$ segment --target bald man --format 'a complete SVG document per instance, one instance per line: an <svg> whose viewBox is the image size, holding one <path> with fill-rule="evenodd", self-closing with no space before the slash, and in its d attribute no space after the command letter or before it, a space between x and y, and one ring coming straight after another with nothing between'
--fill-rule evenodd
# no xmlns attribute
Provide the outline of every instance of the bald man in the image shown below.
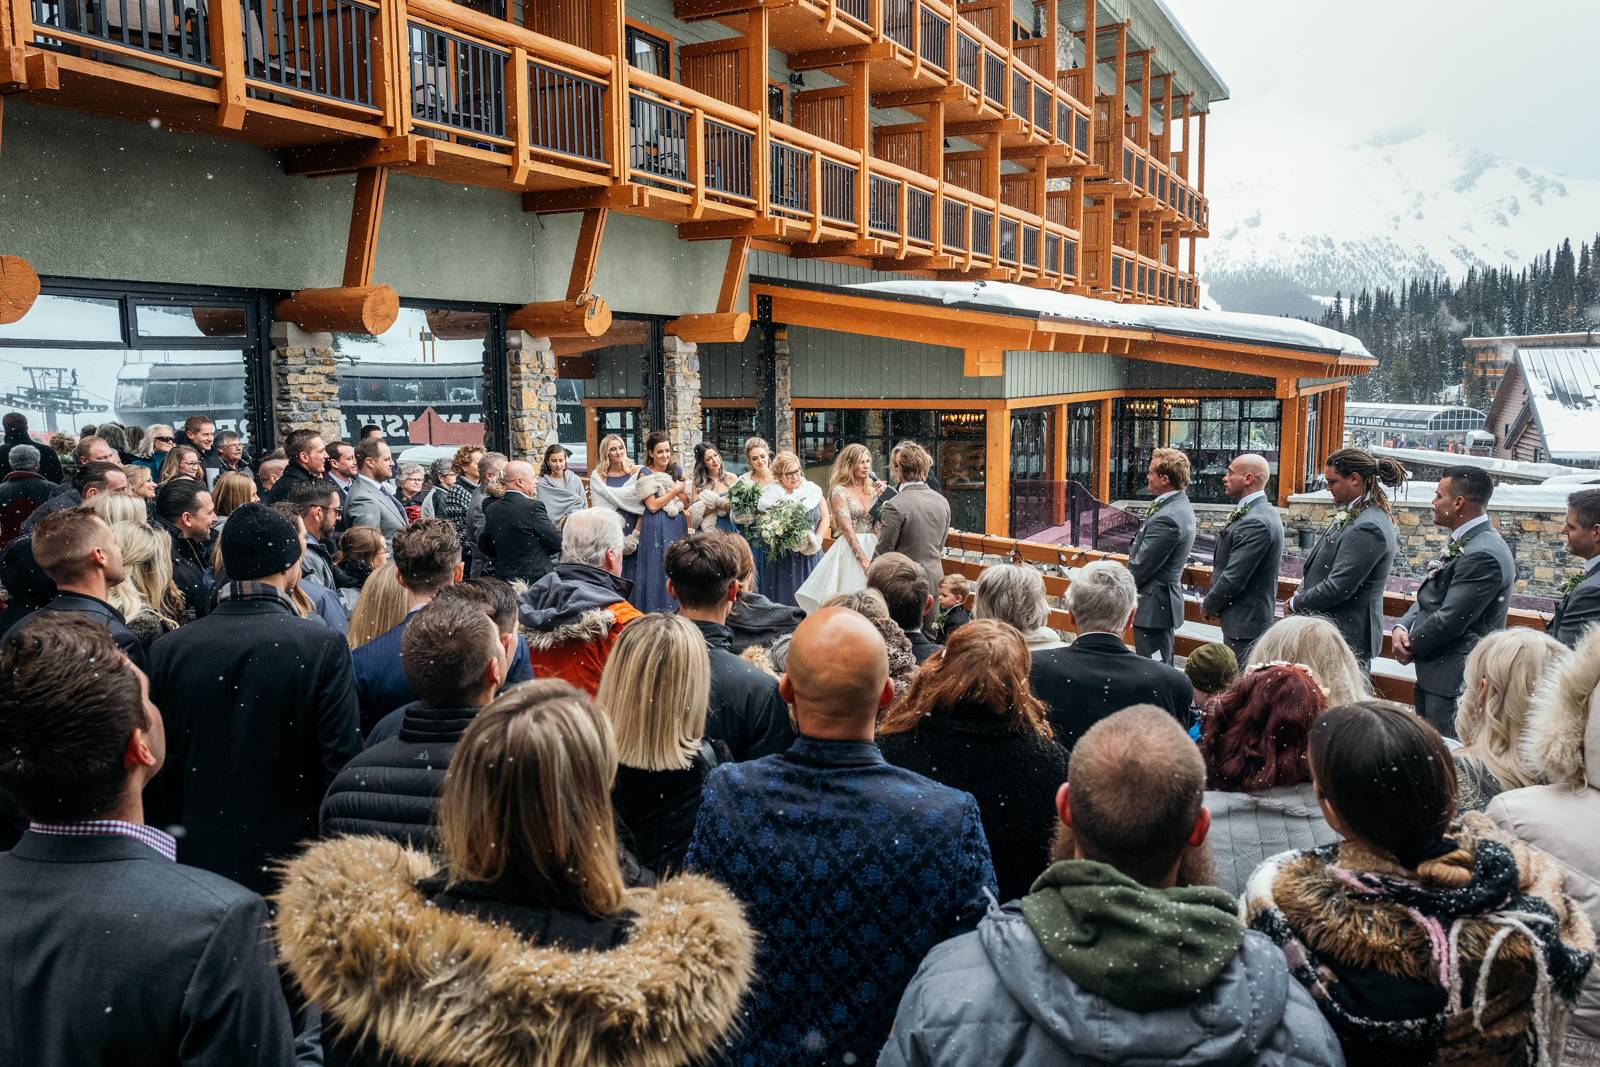
<svg viewBox="0 0 1600 1067"><path fill-rule="evenodd" d="M977 922L996 883L975 799L886 762L873 742L876 715L893 697L885 648L875 626L848 608L826 608L805 619L794 633L779 691L793 708L800 736L786 752L747 762L723 764L709 773L685 866L722 882L739 898L760 938L759 981L743 1003L738 1034L726 1057L736 1065L873 1063L886 1039L899 997L928 949Z"/></svg>
<svg viewBox="0 0 1600 1067"><path fill-rule="evenodd" d="M1251 646L1274 622L1277 599L1277 584L1284 548L1284 531L1277 509L1266 497L1265 490L1271 471L1265 458L1257 454L1244 454L1234 458L1223 478L1226 493L1238 503L1218 539L1214 557L1212 583L1201 607L1207 619L1220 619L1225 644L1233 651L1241 667L1247 665Z"/></svg>
<svg viewBox="0 0 1600 1067"><path fill-rule="evenodd" d="M518 460L506 464L502 477L505 493L500 499L487 498L484 507L484 529L478 540L478 549L494 562L494 575L507 582L519 579L531 585L552 571L561 549L561 535L550 518L544 505L536 499L536 472L530 463Z"/></svg>

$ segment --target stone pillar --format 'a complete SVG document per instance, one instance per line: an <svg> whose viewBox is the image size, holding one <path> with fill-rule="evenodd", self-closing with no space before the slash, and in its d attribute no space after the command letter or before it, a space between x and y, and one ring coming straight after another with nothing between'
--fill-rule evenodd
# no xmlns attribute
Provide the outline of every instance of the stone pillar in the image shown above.
<svg viewBox="0 0 1600 1067"><path fill-rule="evenodd" d="M549 441L555 437L557 432L556 395L557 363L549 338L510 330L507 339L507 405L510 429L508 456L537 463Z"/></svg>
<svg viewBox="0 0 1600 1067"><path fill-rule="evenodd" d="M703 439L700 363L696 344L669 335L662 338L663 360L664 428L672 441L679 460L687 469L692 460L694 447Z"/></svg>
<svg viewBox="0 0 1600 1067"><path fill-rule="evenodd" d="M774 361L773 366L776 420L776 432L775 451L795 451L797 447L792 397L791 353L787 330L779 330L774 342Z"/></svg>
<svg viewBox="0 0 1600 1067"><path fill-rule="evenodd" d="M339 402L339 384L331 333L309 333L289 322L273 322L270 332L272 350L270 356L272 413L277 440L280 445L290 431L301 428L315 429L328 443L343 437L343 422Z"/></svg>

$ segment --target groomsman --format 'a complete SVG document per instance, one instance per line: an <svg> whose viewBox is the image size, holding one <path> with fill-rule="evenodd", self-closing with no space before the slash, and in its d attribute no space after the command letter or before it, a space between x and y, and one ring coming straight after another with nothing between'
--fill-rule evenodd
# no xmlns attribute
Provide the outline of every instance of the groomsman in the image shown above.
<svg viewBox="0 0 1600 1067"><path fill-rule="evenodd" d="M1405 471L1394 459L1378 460L1362 449L1346 448L1332 454L1325 463L1324 475L1336 508L1335 516L1306 559L1302 585L1286 604L1286 614L1322 614L1333 622L1364 669L1381 649L1383 596L1397 544L1385 486L1397 487L1404 483Z"/></svg>
<svg viewBox="0 0 1600 1067"><path fill-rule="evenodd" d="M1137 585L1138 599L1133 625L1137 654L1172 664L1175 629L1183 623L1184 613L1181 577L1198 530L1193 509L1184 491L1190 476L1190 463L1184 452L1162 447L1154 451L1147 473L1147 485L1156 498L1133 540L1128 565Z"/></svg>
<svg viewBox="0 0 1600 1067"><path fill-rule="evenodd" d="M1271 473L1266 459L1256 453L1235 457L1224 476L1224 491L1238 503L1219 536L1215 550L1212 581L1201 608L1207 618L1220 618L1223 639L1241 666L1247 665L1250 646L1273 624L1277 602L1277 584L1284 548L1282 520L1263 490Z"/></svg>
<svg viewBox="0 0 1600 1067"><path fill-rule="evenodd" d="M1570 494L1563 531L1569 552L1574 556L1585 561L1583 570L1569 579L1563 596L1548 626L1549 634L1569 647L1575 647L1580 636L1587 627L1600 623L1600 489L1589 489Z"/></svg>
<svg viewBox="0 0 1600 1067"><path fill-rule="evenodd" d="M1429 563L1429 575L1417 592L1416 600L1390 634L1393 649L1400 663L1416 663L1416 709L1445 735L1454 738L1456 701L1461 691L1466 659L1480 638L1505 626L1515 568L1513 553L1491 524L1486 511L1494 486L1488 474L1477 467L1449 467L1439 481L1433 503L1435 524L1451 531L1440 558Z"/></svg>

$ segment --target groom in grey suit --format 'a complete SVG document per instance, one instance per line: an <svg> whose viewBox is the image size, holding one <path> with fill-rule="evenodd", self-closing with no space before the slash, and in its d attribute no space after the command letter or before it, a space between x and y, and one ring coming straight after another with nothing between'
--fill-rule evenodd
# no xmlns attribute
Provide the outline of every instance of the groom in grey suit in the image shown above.
<svg viewBox="0 0 1600 1067"><path fill-rule="evenodd" d="M1224 477L1224 489L1238 504L1218 538L1214 558L1212 582L1201 606L1206 617L1220 619L1225 644L1233 651L1241 667L1247 665L1250 647L1274 622L1277 600L1277 584L1284 548L1282 520L1264 490L1271 471L1266 459L1258 454L1236 456Z"/></svg>
<svg viewBox="0 0 1600 1067"><path fill-rule="evenodd" d="M1399 662L1416 664L1416 709L1447 737L1454 737L1456 703L1462 689L1466 659L1480 638L1505 626L1516 565L1510 548L1491 524L1486 511L1494 486L1488 474L1479 468L1462 466L1446 469L1438 484L1433 502L1435 524L1451 531L1445 551L1429 565L1429 575L1417 592L1415 601L1391 632L1391 641Z"/></svg>
<svg viewBox="0 0 1600 1067"><path fill-rule="evenodd" d="M1137 585L1138 599L1133 622L1136 652L1147 658L1157 658L1169 665L1173 662L1174 633L1184 620L1181 578L1197 533L1195 514L1184 491L1190 478L1190 462L1183 452L1162 447L1154 451L1147 473L1147 484L1155 499L1130 546L1128 566Z"/></svg>
<svg viewBox="0 0 1600 1067"><path fill-rule="evenodd" d="M896 447L891 456L892 472L899 482L899 490L881 509L878 539L873 558L877 559L891 552L901 553L923 566L927 579L926 595L933 599L923 627L929 626L937 610L936 586L943 573L943 552L950 526L950 507L944 497L926 484L933 458L921 445L905 441Z"/></svg>

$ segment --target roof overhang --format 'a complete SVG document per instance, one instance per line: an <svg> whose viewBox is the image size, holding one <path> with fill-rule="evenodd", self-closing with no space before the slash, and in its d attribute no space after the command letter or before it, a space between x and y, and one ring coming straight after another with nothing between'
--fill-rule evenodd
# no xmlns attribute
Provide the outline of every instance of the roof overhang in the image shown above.
<svg viewBox="0 0 1600 1067"><path fill-rule="evenodd" d="M1197 320L1194 330L1102 321L1098 314L1076 318L1025 307L992 305L945 297L899 292L882 292L855 286L824 285L753 276L749 288L753 310L758 299L770 299L772 322L963 349L968 376L1000 374L1005 351L1113 354L1150 362L1197 366L1287 381L1290 396L1301 378L1333 378L1365 374L1377 364L1375 359L1330 348L1205 333ZM971 283L925 283L934 286L971 287ZM1123 306L1103 301L1087 301L1113 309ZM1181 322L1182 316L1165 315L1167 319Z"/></svg>

